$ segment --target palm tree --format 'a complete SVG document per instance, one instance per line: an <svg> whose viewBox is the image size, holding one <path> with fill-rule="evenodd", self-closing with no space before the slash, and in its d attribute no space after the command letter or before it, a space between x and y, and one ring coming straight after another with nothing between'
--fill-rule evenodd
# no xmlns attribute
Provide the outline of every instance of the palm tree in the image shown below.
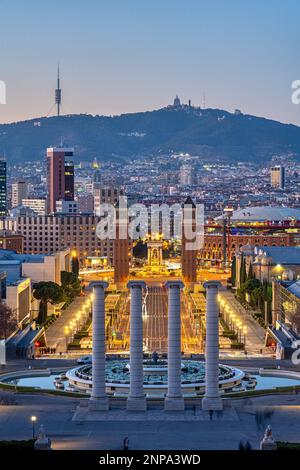
<svg viewBox="0 0 300 470"><path fill-rule="evenodd" d="M40 300L39 313L37 321L41 324L44 323L47 317L48 307L47 309L48 302L54 305L55 304L60 303L63 299L63 291L61 287L54 282L49 281L47 282L42 281L34 285L34 289L33 296L38 300Z"/></svg>

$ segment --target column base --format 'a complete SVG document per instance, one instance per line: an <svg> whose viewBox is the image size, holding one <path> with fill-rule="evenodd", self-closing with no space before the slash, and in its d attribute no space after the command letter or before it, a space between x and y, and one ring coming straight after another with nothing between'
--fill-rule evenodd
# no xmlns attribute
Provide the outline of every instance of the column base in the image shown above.
<svg viewBox="0 0 300 470"><path fill-rule="evenodd" d="M208 397L204 396L202 400L202 410L205 411L219 411L223 410L223 402L221 398L222 397Z"/></svg>
<svg viewBox="0 0 300 470"><path fill-rule="evenodd" d="M183 397L179 398L166 397L164 403L164 410L167 411L184 411L185 408L184 399Z"/></svg>
<svg viewBox="0 0 300 470"><path fill-rule="evenodd" d="M127 410L130 411L146 411L147 409L147 402L146 397L130 397L130 395L127 399Z"/></svg>
<svg viewBox="0 0 300 470"><path fill-rule="evenodd" d="M90 398L88 408L89 406L89 411L105 411L109 410L109 402L108 397L103 397L101 398Z"/></svg>

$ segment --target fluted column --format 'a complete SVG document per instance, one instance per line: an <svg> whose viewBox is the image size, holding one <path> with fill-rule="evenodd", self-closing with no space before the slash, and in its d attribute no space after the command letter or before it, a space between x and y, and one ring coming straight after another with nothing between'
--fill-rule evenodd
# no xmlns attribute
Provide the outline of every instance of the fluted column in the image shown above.
<svg viewBox="0 0 300 470"><path fill-rule="evenodd" d="M130 392L127 401L127 409L133 411L143 411L147 409L146 398L143 387L143 383L144 379L143 374L143 330L142 307L142 297L143 289L147 287L144 281L130 281L127 285L130 290L131 297L130 304Z"/></svg>
<svg viewBox="0 0 300 470"><path fill-rule="evenodd" d="M108 286L108 282L94 282L90 284L93 288L93 304L92 327L92 338L93 342L92 361L92 392L90 400L90 408L94 410L107 410L109 406L108 398L106 394L105 384L106 380L105 371L106 346L105 335L105 290Z"/></svg>
<svg viewBox="0 0 300 470"><path fill-rule="evenodd" d="M202 409L208 411L217 411L223 409L223 403L219 391L219 331L218 308L217 298L218 290L221 284L217 281L210 281L203 284L206 291L206 349L205 353L206 367L206 386L205 395L202 401Z"/></svg>
<svg viewBox="0 0 300 470"><path fill-rule="evenodd" d="M168 391L165 400L165 411L171 411L184 410L184 401L181 389L181 315L180 292L183 287L183 283L180 281L170 281L165 284L168 289Z"/></svg>

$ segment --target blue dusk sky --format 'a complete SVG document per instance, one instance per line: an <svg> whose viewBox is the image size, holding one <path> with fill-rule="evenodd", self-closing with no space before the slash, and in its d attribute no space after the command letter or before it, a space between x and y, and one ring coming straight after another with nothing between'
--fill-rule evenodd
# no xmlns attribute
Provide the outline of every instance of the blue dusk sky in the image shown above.
<svg viewBox="0 0 300 470"><path fill-rule="evenodd" d="M177 93L185 103L190 98L195 105L202 105L205 93L206 107L223 108L231 111L238 107L244 112L300 125L300 106L291 103L291 82L300 78L299 44L300 40L300 0L130 0L0 0L0 79L6 83L7 92L6 105L0 105L0 122L9 122L47 115L53 105L57 63L60 63L63 94L62 113L118 114L160 108L172 102Z"/></svg>

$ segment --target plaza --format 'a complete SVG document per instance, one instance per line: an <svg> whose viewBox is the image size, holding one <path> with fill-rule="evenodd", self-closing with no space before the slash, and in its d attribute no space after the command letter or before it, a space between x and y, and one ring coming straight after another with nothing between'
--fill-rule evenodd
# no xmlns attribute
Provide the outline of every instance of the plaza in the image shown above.
<svg viewBox="0 0 300 470"><path fill-rule="evenodd" d="M58 397L40 396L37 403L36 395L19 395L14 398L18 404L0 407L0 439L29 439L31 435L31 426L30 417L34 415L37 419L37 425L43 424L46 432L52 441L53 450L121 450L123 446L123 440L125 436L129 437L131 449L151 450L155 449L198 450L237 450L240 441L249 441L254 449L258 449L261 438L267 425L271 423L276 440L295 442L300 432L300 395L291 395L262 397L236 402L236 418L229 421L215 417L211 420L178 420L162 421L158 419L150 421L145 420L135 421L124 420L124 414L115 415L115 421L89 422L72 421L77 400ZM192 407L188 412L192 416L194 412ZM256 418L262 416L261 421Z"/></svg>

